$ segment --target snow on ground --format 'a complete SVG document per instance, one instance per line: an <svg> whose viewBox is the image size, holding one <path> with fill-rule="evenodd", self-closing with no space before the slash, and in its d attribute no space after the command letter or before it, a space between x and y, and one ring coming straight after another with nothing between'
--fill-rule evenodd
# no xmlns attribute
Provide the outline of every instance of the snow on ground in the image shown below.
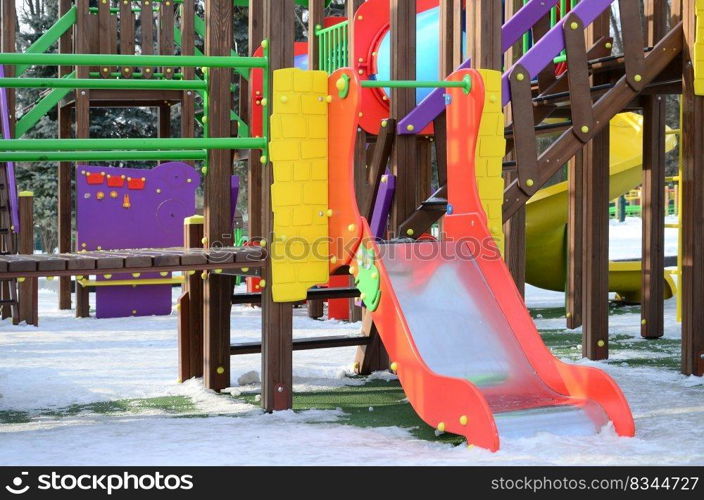
<svg viewBox="0 0 704 500"><path fill-rule="evenodd" d="M559 464L621 465L626 464L704 464L704 431L700 424L704 414L704 389L701 378L685 377L670 369L579 361L605 369L617 381L631 404L637 427L637 438L619 438L610 428L593 437L566 438L546 434L531 438L505 440L499 453L420 440L399 427L361 428L337 423L342 411L281 412L269 416L254 406L204 390L198 381L177 384L176 316L102 320L73 318L72 312L56 310L57 296L50 288L56 282L43 282L40 294L40 327L11 326L7 321L0 323L0 423L0 447L0 465L215 465L238 464L457 464ZM347 379L355 347L293 353L296 391L359 383L359 379ZM53 413L74 405L162 396L187 396L196 407L188 415L177 418L162 409L112 413L88 411ZM640 220L629 218L625 224L612 223L612 257L635 257L639 254ZM295 336L347 334L359 331L359 324L310 320L299 308L294 319ZM232 342L259 339L260 311L237 305L232 313ZM527 304L533 308L562 307L564 295L527 287ZM611 316L611 332L632 335L640 343L637 311ZM232 382L248 371L261 369L258 355L232 357ZM666 302L668 336L677 337L680 327L674 322L674 299ZM535 320L540 329L564 329L564 318ZM28 412L28 421L1 418L19 412ZM667 247L669 256L673 238L669 230Z"/></svg>

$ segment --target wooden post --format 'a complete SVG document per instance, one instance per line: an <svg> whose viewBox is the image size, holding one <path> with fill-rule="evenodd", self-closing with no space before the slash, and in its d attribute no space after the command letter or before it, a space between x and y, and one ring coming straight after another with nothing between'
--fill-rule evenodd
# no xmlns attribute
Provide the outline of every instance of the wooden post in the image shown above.
<svg viewBox="0 0 704 500"><path fill-rule="evenodd" d="M657 95L643 96L643 175L642 198L642 279L641 314L641 335L646 338L657 338L663 336L664 322L664 232L665 190L666 108L663 96ZM646 0L645 6L648 46L654 46L667 33L667 0Z"/></svg>
<svg viewBox="0 0 704 500"><path fill-rule="evenodd" d="M518 290L521 295L525 295L526 238L525 229L526 217L525 206L522 206L503 226L505 238L504 247L504 258ZM521 44L517 43L509 49L504 57L506 68L512 65L521 57ZM523 5L523 0L510 0L505 3L505 18L507 19L514 15ZM516 171L505 173L505 185L508 186L517 176ZM510 103L504 118L507 125L511 122ZM515 155L511 151L507 156L507 160L515 160Z"/></svg>
<svg viewBox="0 0 704 500"><path fill-rule="evenodd" d="M262 166L260 160L261 154L260 150L251 150L249 154L248 171L248 229L250 241L264 235L262 231L262 215L263 211L262 198L262 192L265 188L262 181ZM248 12L248 31L249 55L252 56L254 52L260 45L264 37L264 2L260 0L250 0ZM253 112L261 112L260 106L253 109L249 106L248 123L252 123ZM251 93L247 99L252 102L252 97ZM250 85L249 92L254 92Z"/></svg>
<svg viewBox="0 0 704 500"><path fill-rule="evenodd" d="M419 178L419 164L416 152L416 135L399 135L395 141L392 156L392 170L397 179L392 210L392 231L396 233L399 227L414 211L421 201L417 196L416 184ZM392 80L416 80L416 0L390 0L391 76ZM399 120L405 116L416 106L416 89L394 88L391 92L391 118Z"/></svg>
<svg viewBox="0 0 704 500"><path fill-rule="evenodd" d="M204 344L204 360L203 375L206 388L218 391L230 386L230 315L233 284L230 276L210 272L205 281L203 302ZM233 239L233 228L230 210L231 201L230 182L232 171L232 154L230 150L208 150L208 173L205 177L204 216L204 247L231 246ZM232 107L232 94L230 88L232 70L227 68L209 68L209 89L208 112L209 133L211 137L230 137L230 111ZM205 4L206 38L206 56L230 56L233 44L233 4L231 0L210 0Z"/></svg>
<svg viewBox="0 0 704 500"><path fill-rule="evenodd" d="M314 70L319 69L319 46L316 34L316 27L322 27L324 19L325 0L308 0L308 49L309 69Z"/></svg>
<svg viewBox="0 0 704 500"><path fill-rule="evenodd" d="M19 193L19 205L20 231L18 235L18 254L32 255L34 249L33 192L25 191ZM24 321L29 325L38 326L38 278L25 278L23 282L18 283L18 288L19 322Z"/></svg>
<svg viewBox="0 0 704 500"><path fill-rule="evenodd" d="M183 0L181 8L181 29L182 33L181 52L184 55L194 55L194 41L195 33L193 12L195 11L194 0ZM195 136L195 96L193 90L187 90L183 92L181 100L181 137L187 138L191 138ZM185 67L181 69L184 79L194 79L194 68L190 67Z"/></svg>
<svg viewBox="0 0 704 500"><path fill-rule="evenodd" d="M17 20L15 4L15 0L0 0L2 3L0 7L0 16L2 20L2 27L1 34L2 38L1 43L2 52L7 53L12 53L16 52L16 38ZM15 89L8 88L6 91L10 125L11 136L14 136L14 131L16 118L15 111L15 106L16 96ZM5 77L15 77L15 67L11 65L4 65L4 71Z"/></svg>
<svg viewBox="0 0 704 500"><path fill-rule="evenodd" d="M204 370L203 299L203 292L204 286L202 276L197 273L186 272L182 289L186 304L181 306L179 311L181 330L184 334L179 336L179 375L181 382L194 377L202 377ZM204 216L195 215L184 219L184 248L202 248L202 239L204 235Z"/></svg>
<svg viewBox="0 0 704 500"><path fill-rule="evenodd" d="M59 162L58 167L58 205L57 209L58 215L58 249L61 254L71 252L72 226L72 192L73 162ZM65 106L60 102L58 106L58 138L67 139L71 137L72 111L70 107ZM66 310L71 309L71 278L61 276L59 280L59 309ZM73 30L68 30L59 38L59 52L63 54L73 53ZM71 0L59 0L59 15L62 16L70 9L72 4ZM71 72L71 68L67 66L61 66L58 73L63 76Z"/></svg>
<svg viewBox="0 0 704 500"><path fill-rule="evenodd" d="M584 356L590 359L606 359L608 355L608 261L609 215L608 210L609 198L610 138L609 127L602 130L584 148L584 161L583 165L584 175L583 188L584 192L583 281L583 334L582 351ZM610 12L606 12L589 27L587 46L591 46L602 36L608 36L609 30ZM604 83L595 78L593 84Z"/></svg>
<svg viewBox="0 0 704 500"><path fill-rule="evenodd" d="M501 0L475 0L472 8L466 9L467 23L467 46L470 52L473 67L487 69L501 70L502 48L501 31L503 14Z"/></svg>
<svg viewBox="0 0 704 500"><path fill-rule="evenodd" d="M262 405L266 411L284 410L292 408L292 305L288 303L274 303L271 291L271 265L266 265L263 277L266 283L262 290ZM270 48L270 76L277 69L294 66L294 31L295 25L293 0L265 0L262 2L264 11L264 32ZM273 218L271 198L271 185L273 181L273 169L270 163L262 166L262 228L265 241L270 242L273 234ZM265 112L271 112L271 108L265 108Z"/></svg>
<svg viewBox="0 0 704 500"><path fill-rule="evenodd" d="M701 304L704 300L704 231L702 230L704 210L704 97L695 95L694 86L693 54L696 35L695 10L695 0L682 0L682 18L684 25L683 70L683 106L681 128L681 143L683 163L681 228L683 232L682 257L682 355L682 374L704 376L704 308Z"/></svg>
<svg viewBox="0 0 704 500"><path fill-rule="evenodd" d="M89 0L77 0L76 4L77 10L77 21L75 27L75 45L76 53L90 53L91 43L89 29ZM74 102L76 128L75 133L76 138L89 138L90 117L90 91L86 89L77 89L75 93ZM76 296L76 317L89 317L89 295L88 288L80 286L76 280L75 288ZM75 68L77 78L88 78L89 68L84 66L79 66ZM67 228L70 236L70 224Z"/></svg>
<svg viewBox="0 0 704 500"><path fill-rule="evenodd" d="M584 159L583 152L579 151L570 161L568 165L568 219L566 241L567 263L567 276L565 304L566 310L566 323L568 328L576 328L582 325L583 261L584 208L583 204L584 196Z"/></svg>

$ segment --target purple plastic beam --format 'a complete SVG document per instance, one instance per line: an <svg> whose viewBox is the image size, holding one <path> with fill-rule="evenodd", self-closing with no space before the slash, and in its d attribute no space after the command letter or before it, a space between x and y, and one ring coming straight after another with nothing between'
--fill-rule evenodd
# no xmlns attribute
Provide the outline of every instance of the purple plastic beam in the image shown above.
<svg viewBox="0 0 704 500"><path fill-rule="evenodd" d="M370 229L374 237L381 239L385 238L388 219L395 190L395 183L396 179L387 168L385 173L387 181L379 185L379 189L376 197L370 225Z"/></svg>
<svg viewBox="0 0 704 500"><path fill-rule="evenodd" d="M512 46L536 23L548 13L551 8L557 4L559 0L530 0L502 26L502 52L506 51ZM419 131L423 129L439 115L445 109L444 89L438 88L433 91L406 116L397 124L397 134L407 135L414 133L408 131L407 126L412 124L415 131ZM471 59L467 58L457 69L471 68Z"/></svg>
<svg viewBox="0 0 704 500"><path fill-rule="evenodd" d="M563 18L523 56L518 60L514 66L521 65L525 67L531 79L535 78L554 58L558 54L565 49L565 42L563 30L564 23L567 18ZM583 0L574 7L570 13L578 17L582 22L583 26L588 26L612 4L614 0ZM504 73L502 80L502 98L503 106L507 105L511 98L509 80L513 67Z"/></svg>
<svg viewBox="0 0 704 500"><path fill-rule="evenodd" d="M9 207L11 218L11 223L14 227L16 232L20 232L20 226L18 208L18 196L13 162L8 162L6 167L9 198ZM0 87L0 118L1 122L3 139L11 139L9 114L7 94L7 90ZM5 78L4 66L0 64L0 78Z"/></svg>

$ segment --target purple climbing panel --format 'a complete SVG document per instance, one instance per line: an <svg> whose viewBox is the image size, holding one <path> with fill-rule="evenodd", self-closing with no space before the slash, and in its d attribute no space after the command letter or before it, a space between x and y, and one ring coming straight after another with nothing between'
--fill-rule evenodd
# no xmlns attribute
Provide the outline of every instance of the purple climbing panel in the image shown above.
<svg viewBox="0 0 704 500"><path fill-rule="evenodd" d="M388 219L395 190L396 177L387 169L385 173L386 182L382 182L379 187L375 200L370 225L370 230L375 238L382 239L386 238L386 231Z"/></svg>
<svg viewBox="0 0 704 500"><path fill-rule="evenodd" d="M179 162L168 162L149 170L125 168L89 166L77 166L76 184L77 202L77 250L108 250L138 248L159 248L183 245L183 219L196 213L195 193L199 183L199 176L192 166ZM172 306L171 285L96 286L96 317L100 318L170 314ZM153 273L143 273L138 279L171 277ZM110 280L135 279L129 274L114 274Z"/></svg>
<svg viewBox="0 0 704 500"><path fill-rule="evenodd" d="M20 228L16 182L13 162L7 162L6 169L6 173L8 186L9 200L9 208L11 219L11 224L15 227L15 232L19 232ZM0 87L0 122L2 130L2 139L11 139L9 114L7 92L5 88ZM5 77L3 65L0 65L0 79Z"/></svg>

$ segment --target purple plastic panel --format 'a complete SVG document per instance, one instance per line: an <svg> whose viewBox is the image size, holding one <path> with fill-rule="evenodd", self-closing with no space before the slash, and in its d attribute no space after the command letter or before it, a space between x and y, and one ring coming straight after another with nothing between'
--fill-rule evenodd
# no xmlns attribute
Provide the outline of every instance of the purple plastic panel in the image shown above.
<svg viewBox="0 0 704 500"><path fill-rule="evenodd" d="M370 228L372 233L375 238L381 239L385 238L388 219L395 190L395 183L396 179L387 168L385 173L387 181L385 183L381 183L376 197L371 219L370 224Z"/></svg>
<svg viewBox="0 0 704 500"><path fill-rule="evenodd" d="M530 0L502 26L502 52L506 51L514 44L537 22L548 13L551 8L558 3L558 0ZM397 124L397 133L408 135L416 132L409 132L407 128L409 124L414 126L414 130L419 131L423 129L445 109L444 89L439 88L434 90L407 115ZM471 61L468 57L457 69L471 68Z"/></svg>
<svg viewBox="0 0 704 500"><path fill-rule="evenodd" d="M183 246L183 219L194 214L196 208L195 193L199 183L199 176L192 166L179 162L167 162L150 170L112 167L77 166L76 178L77 208L77 250L145 248ZM141 285L135 286L96 287L96 318L171 314L171 285ZM144 273L138 279L163 278L159 273ZM132 279L131 275L123 273L113 275L111 280Z"/></svg>
<svg viewBox="0 0 704 500"><path fill-rule="evenodd" d="M20 228L18 205L18 196L13 162L7 162L6 170L9 198L9 207L11 218L11 224L15 227L15 232L19 232ZM2 135L3 139L11 139L8 103L7 94L7 90L0 87L0 121L2 129ZM5 78L4 66L0 64L0 78Z"/></svg>

